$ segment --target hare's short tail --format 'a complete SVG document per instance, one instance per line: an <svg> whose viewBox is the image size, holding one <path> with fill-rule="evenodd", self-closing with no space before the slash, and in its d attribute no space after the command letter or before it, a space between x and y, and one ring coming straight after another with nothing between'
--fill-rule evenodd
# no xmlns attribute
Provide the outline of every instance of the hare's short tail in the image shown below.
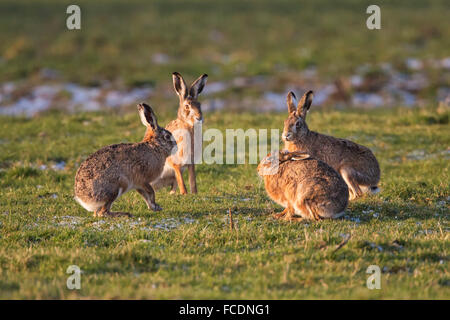
<svg viewBox="0 0 450 320"><path fill-rule="evenodd" d="M317 221L322 219L325 218L321 216L321 213L318 207L310 204L308 200L304 200L302 204L302 211L306 213L305 216L310 219L314 220L318 220Z"/></svg>
<svg viewBox="0 0 450 320"><path fill-rule="evenodd" d="M92 201L90 202L84 201L77 196L75 196L75 200L84 208L88 211L93 212L97 210L103 206L105 204L103 203Z"/></svg>
<svg viewBox="0 0 450 320"><path fill-rule="evenodd" d="M362 193L369 194L376 194L380 192L382 190L377 186L360 186Z"/></svg>
<svg viewBox="0 0 450 320"><path fill-rule="evenodd" d="M372 194L376 194L380 192L382 190L377 186L370 186L369 188L369 192Z"/></svg>

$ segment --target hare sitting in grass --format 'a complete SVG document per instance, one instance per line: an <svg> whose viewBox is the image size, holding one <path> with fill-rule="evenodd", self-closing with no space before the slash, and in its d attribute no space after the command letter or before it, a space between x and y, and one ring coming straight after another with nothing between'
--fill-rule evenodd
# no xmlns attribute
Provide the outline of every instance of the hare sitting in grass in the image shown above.
<svg viewBox="0 0 450 320"><path fill-rule="evenodd" d="M319 220L329 218L337 218L343 215L348 203L348 187L338 173L332 168L324 162L313 158L309 154L301 152L279 152L276 156L270 154L259 163L258 168L258 174L263 177L266 190L269 196L273 200L286 209L273 217L289 221L299 221L303 219Z"/></svg>
<svg viewBox="0 0 450 320"><path fill-rule="evenodd" d="M290 91L287 97L287 102L289 113L289 117L285 120L282 138L285 143L285 148L289 151L302 151L307 153L316 158L325 162L332 167L340 174L347 184L350 192L350 200L356 199L364 193L377 193L379 190L378 185L380 178L380 170L378 162L371 150L366 147L345 139L337 138L310 131L306 123L306 116L312 102L313 96L313 92L309 91L303 95L296 108L295 94Z"/></svg>
<svg viewBox="0 0 450 320"><path fill-rule="evenodd" d="M90 155L80 166L75 176L75 198L86 210L94 212L94 216L100 217L107 216L131 216L125 212L110 212L111 204L120 196L131 189L136 189L143 197L149 209L156 211L163 209L155 201L155 193L150 183L161 175L167 157L173 152L176 152L176 141L170 132L158 126L157 119L151 107L143 103L137 106L142 123L148 128L142 141L138 143L124 143L107 146Z"/></svg>
<svg viewBox="0 0 450 320"><path fill-rule="evenodd" d="M188 168L190 189L191 193L197 193L197 189L194 158L194 148L200 147L194 145L194 127L203 122L201 104L197 100L205 85L208 76L204 74L201 76L188 88L183 78L178 72L172 74L174 88L179 98L179 106L177 119L170 122L166 127L174 136L177 142L178 148L178 152L167 159L164 169L161 176L151 184L156 190L165 186L171 186L171 194L176 193L177 184L182 195L187 193L185 184L182 175L185 169ZM198 126L196 130L202 130Z"/></svg>

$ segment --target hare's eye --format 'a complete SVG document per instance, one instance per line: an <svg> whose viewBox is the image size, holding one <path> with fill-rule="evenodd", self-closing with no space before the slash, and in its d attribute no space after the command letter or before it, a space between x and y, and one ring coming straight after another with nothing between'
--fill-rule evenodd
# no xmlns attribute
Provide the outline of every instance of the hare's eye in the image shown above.
<svg viewBox="0 0 450 320"><path fill-rule="evenodd" d="M300 121L297 121L296 123L296 127L299 128L300 128L301 124Z"/></svg>
<svg viewBox="0 0 450 320"><path fill-rule="evenodd" d="M186 104L185 107L186 110L190 108L190 106Z"/></svg>
<svg viewBox="0 0 450 320"><path fill-rule="evenodd" d="M170 138L171 138L169 134L166 134L165 137L166 140L170 140Z"/></svg>

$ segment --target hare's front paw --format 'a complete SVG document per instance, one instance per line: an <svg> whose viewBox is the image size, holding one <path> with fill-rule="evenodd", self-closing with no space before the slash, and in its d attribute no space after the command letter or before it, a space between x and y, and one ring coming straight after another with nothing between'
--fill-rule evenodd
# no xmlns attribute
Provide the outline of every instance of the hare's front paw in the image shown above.
<svg viewBox="0 0 450 320"><path fill-rule="evenodd" d="M150 205L150 208L154 211L160 211L162 210L162 206L161 208L158 204L154 203Z"/></svg>

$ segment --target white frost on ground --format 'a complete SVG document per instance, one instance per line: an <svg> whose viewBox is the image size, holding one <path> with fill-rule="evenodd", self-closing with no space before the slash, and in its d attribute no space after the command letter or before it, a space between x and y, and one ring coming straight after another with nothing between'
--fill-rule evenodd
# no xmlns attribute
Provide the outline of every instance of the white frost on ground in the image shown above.
<svg viewBox="0 0 450 320"><path fill-rule="evenodd" d="M59 228L61 227L73 229L82 228L85 230L92 228L92 230L105 232L121 230L126 231L137 230L150 232L159 230L166 231L171 231L183 225L196 223L195 219L187 217L173 218L164 218L156 222L148 222L144 221L140 218L136 219L135 218L125 219L106 218L100 219L91 223L87 221L91 219L91 216L84 216L86 217L65 215L66 216L53 216L52 221L39 220L24 227L27 229L33 229L45 227L54 227Z"/></svg>
<svg viewBox="0 0 450 320"><path fill-rule="evenodd" d="M215 81L207 84L202 95L202 104L205 111L224 109L228 106L237 109L264 111L286 111L286 93L293 90L299 97L308 90L313 90L315 94L314 105L319 106L324 105L372 108L399 105L410 106L423 105L427 102L423 97L430 86L436 87L435 97L430 99L449 105L450 101L450 89L448 85L443 85L450 69L450 56L440 59L421 60L416 58L409 58L404 61L404 65L408 71L398 70L389 63L381 63L377 65L366 64L358 67L353 75L336 79L325 79L318 74L316 67L309 67L292 74L292 79L287 80L280 88L280 81L277 77L260 76L241 76L225 81ZM53 83L58 78L57 71L42 70L53 82L30 87L22 82L7 82L0 85L0 115L18 116L23 115L29 117L52 108L73 111L93 111L134 105L157 95L174 94L170 84L161 84L159 92L148 86L123 89L119 89L106 82L96 87L88 87L73 83ZM155 64L165 64L171 60L165 53L158 53L150 57ZM441 76L439 82L430 75L431 69L439 69ZM230 90L230 97L225 98L216 96ZM238 89L244 96L237 96L232 92ZM251 91L252 95L246 95L245 91Z"/></svg>
<svg viewBox="0 0 450 320"><path fill-rule="evenodd" d="M39 85L25 90L14 83L8 82L0 86L0 115L21 116L32 117L38 113L52 108L65 109L71 111L77 110L92 111L100 110L103 108L115 108L130 105L141 102L149 98L152 92L150 87L133 88L129 90L113 90L107 85L100 87L85 87L74 83ZM17 98L12 94L18 90L22 90L21 96Z"/></svg>
<svg viewBox="0 0 450 320"><path fill-rule="evenodd" d="M356 93L353 95L352 104L354 105L368 107L380 107L384 105L384 101L383 97L378 94L372 93Z"/></svg>
<svg viewBox="0 0 450 320"><path fill-rule="evenodd" d="M40 168L39 169L44 171L49 169L50 168L55 171L60 171L65 170L66 166L66 162L64 161L60 161L58 162L53 163L46 165L48 164L42 164L36 167ZM34 164L33 166L35 166Z"/></svg>

